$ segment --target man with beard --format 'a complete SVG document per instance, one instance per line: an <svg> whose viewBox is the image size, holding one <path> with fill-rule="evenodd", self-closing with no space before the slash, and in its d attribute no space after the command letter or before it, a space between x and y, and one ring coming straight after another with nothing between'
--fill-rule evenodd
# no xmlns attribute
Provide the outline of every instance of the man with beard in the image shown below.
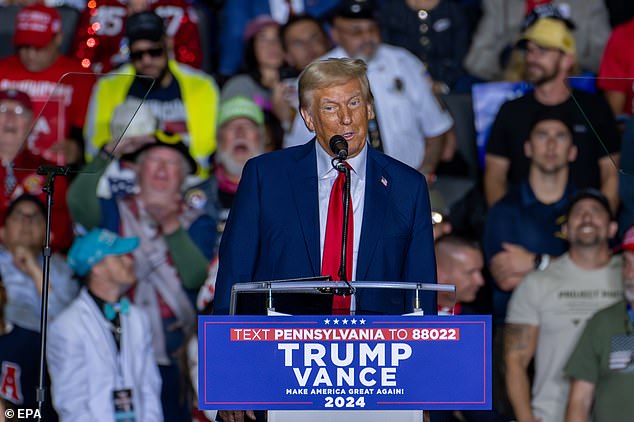
<svg viewBox="0 0 634 422"><path fill-rule="evenodd" d="M237 96L222 102L219 109L218 132L218 148L215 154L210 177L202 183L188 190L185 196L185 202L193 208L204 209L217 223L217 239L214 250L214 258L209 269L209 274L197 297L197 306L200 311L206 311L213 301L215 293L215 287L218 264L217 252L229 213L234 200L241 177L243 168L248 160L265 152L265 137L264 114L255 102L245 97Z"/></svg>
<svg viewBox="0 0 634 422"><path fill-rule="evenodd" d="M622 297L620 277L621 258L612 255L608 240L617 232L617 224L613 220L608 200L596 189L586 189L578 192L571 201L566 221L562 226L562 233L569 243L568 252L553 262L545 270L529 273L514 291L509 304L504 337L507 390L517 421L563 421L569 387L563 368L587 321L596 311L617 301ZM531 393L528 366L535 357L535 376Z"/></svg>
<svg viewBox="0 0 634 422"><path fill-rule="evenodd" d="M168 54L166 34L163 20L155 12L143 11L130 16L126 23L126 35L128 39L130 52L130 64L122 67L100 79L93 91L87 115L85 130L87 155L94 156L112 139L110 123L115 108L129 97L143 99L159 122L159 129L180 135L189 149L190 153L198 163L203 174L206 173L208 156L215 150L215 121L217 113L218 89L213 79L209 75L169 58ZM127 75L138 75L144 77L133 77ZM148 93L153 80L154 84Z"/></svg>
<svg viewBox="0 0 634 422"><path fill-rule="evenodd" d="M618 208L618 176L617 167L619 156L619 137L613 113L603 96L568 89L567 80L576 65L576 55L575 42L567 23L557 18L545 17L538 19L524 31L517 45L524 50L525 64L525 79L534 86L534 91L502 105L493 124L486 146L484 184L487 203L491 205L497 201L506 193L509 183L517 183L527 176L530 160L524 155L523 144L528 135L533 117L538 110L548 108L565 110L573 116L573 140L578 149L577 159L571 163L570 178L578 188L594 187L601 190L607 198L613 211Z"/></svg>
<svg viewBox="0 0 634 422"><path fill-rule="evenodd" d="M566 417L567 422L587 421L591 413L594 421L625 421L634 413L634 404L631 393L634 389L634 269L634 227L630 227L626 234L622 245L623 255L622 278L625 298L615 304L596 313L588 323L578 343L565 368L565 372L571 379L571 386Z"/></svg>
<svg viewBox="0 0 634 422"><path fill-rule="evenodd" d="M333 20L332 37L338 46L322 57L345 57L363 59L368 65L368 74L374 99L376 116L370 120L368 133L371 146L427 175L434 174L440 158L447 134L452 129L453 121L449 113L441 108L432 92L432 86L426 76L426 70L422 62L406 49L381 43L379 27L375 14L376 8L373 1L345 0L338 9ZM310 137L307 130L302 124L299 115L293 125L293 130L284 140L285 147L303 144Z"/></svg>
<svg viewBox="0 0 634 422"><path fill-rule="evenodd" d="M214 155L214 161L209 179L201 184L190 189L185 195L186 202L194 208L205 209L218 223L218 236L216 245L218 245L235 196L244 166L249 159L264 153L265 138L264 117L263 111L250 99L240 96L236 96L222 102L219 109L218 126L218 147Z"/></svg>

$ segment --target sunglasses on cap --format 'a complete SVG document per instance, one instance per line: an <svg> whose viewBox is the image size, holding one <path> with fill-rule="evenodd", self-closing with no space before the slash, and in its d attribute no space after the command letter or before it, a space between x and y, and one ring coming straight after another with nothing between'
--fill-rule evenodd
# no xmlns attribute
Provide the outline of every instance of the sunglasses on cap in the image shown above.
<svg viewBox="0 0 634 422"><path fill-rule="evenodd" d="M130 59L133 61L138 61L142 59L147 53L150 57L155 58L162 56L165 50L161 47L155 47L157 48L153 48L145 50L131 51L130 54Z"/></svg>

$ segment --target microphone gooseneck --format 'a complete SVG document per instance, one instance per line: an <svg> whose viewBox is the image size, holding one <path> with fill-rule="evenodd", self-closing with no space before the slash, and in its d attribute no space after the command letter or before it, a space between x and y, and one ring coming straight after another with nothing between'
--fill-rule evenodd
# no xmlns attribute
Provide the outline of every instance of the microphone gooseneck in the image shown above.
<svg viewBox="0 0 634 422"><path fill-rule="evenodd" d="M354 240L348 238L348 217L351 210L350 197L350 169L345 161L348 157L348 144L344 137L340 135L335 135L330 138L329 145L331 152L336 156L331 160L332 167L345 175L345 181L343 199L343 219L342 242L340 267L338 272L339 278L348 286L345 292L336 291L335 294L342 295L354 295L355 289L347 278L346 266L353 263L347 263L346 257L347 243Z"/></svg>
<svg viewBox="0 0 634 422"><path fill-rule="evenodd" d="M348 144L344 137L340 135L334 135L329 142L330 150L335 156L341 160L346 160L348 157Z"/></svg>

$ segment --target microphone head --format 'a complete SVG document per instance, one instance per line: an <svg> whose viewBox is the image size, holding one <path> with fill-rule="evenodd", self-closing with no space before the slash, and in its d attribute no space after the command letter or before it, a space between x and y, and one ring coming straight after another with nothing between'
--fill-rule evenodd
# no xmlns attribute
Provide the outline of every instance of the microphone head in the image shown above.
<svg viewBox="0 0 634 422"><path fill-rule="evenodd" d="M347 159L348 153L348 144L344 137L340 135L334 135L329 142L330 149L333 154L342 159Z"/></svg>

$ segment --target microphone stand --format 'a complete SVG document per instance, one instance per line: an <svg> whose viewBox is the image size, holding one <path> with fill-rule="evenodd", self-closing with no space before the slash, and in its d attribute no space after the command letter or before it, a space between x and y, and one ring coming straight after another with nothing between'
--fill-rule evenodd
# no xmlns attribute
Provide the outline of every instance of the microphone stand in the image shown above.
<svg viewBox="0 0 634 422"><path fill-rule="evenodd" d="M36 392L36 399L38 403L38 408L41 416L44 400L45 402L45 389L44 385L45 371L46 342L47 336L48 299L50 272L51 249L50 244L51 211L53 202L54 186L55 176L68 176L71 170L69 166L41 165L37 170L37 174L46 176L45 182L42 191L47 194L46 216L45 243L43 249L43 268L42 291L41 313L40 324L40 340L39 383Z"/></svg>
<svg viewBox="0 0 634 422"><path fill-rule="evenodd" d="M333 167L338 171L344 174L345 179L342 202L343 206L342 244L341 252L340 267L338 273L340 281L345 282L348 287L348 295L353 295L356 289L351 284L347 277L347 253L348 236L349 218L351 203L350 205L351 190L350 169L342 157L335 157L332 161Z"/></svg>

